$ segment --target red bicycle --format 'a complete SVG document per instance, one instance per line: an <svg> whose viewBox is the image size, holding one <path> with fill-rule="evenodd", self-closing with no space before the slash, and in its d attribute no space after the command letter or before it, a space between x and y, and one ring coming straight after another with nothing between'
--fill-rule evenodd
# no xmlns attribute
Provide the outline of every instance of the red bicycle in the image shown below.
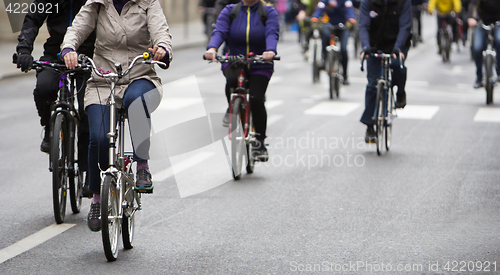
<svg viewBox="0 0 500 275"><path fill-rule="evenodd" d="M254 155L252 149L257 146L257 141L255 137L255 131L252 119L251 111L249 90L247 86L248 81L245 69L251 64L262 63L271 63L264 60L261 56L257 56L251 53L246 58L244 55L228 56L217 56L216 59L218 63L229 63L234 68L238 69L238 83L236 87L231 89L231 93L229 105L229 137L231 141L231 159L233 178L237 181L241 176L244 159L246 162L246 169L247 173L253 173L255 161L260 161ZM275 56L273 60L280 61L280 56Z"/></svg>

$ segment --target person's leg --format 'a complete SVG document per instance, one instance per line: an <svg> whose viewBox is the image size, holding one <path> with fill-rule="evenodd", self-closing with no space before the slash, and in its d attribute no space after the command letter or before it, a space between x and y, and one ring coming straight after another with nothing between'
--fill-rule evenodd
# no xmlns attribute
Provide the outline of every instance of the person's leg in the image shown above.
<svg viewBox="0 0 500 275"><path fill-rule="evenodd" d="M228 104L229 104L231 92L232 88L235 88L237 85L238 70L232 69L231 66L227 66L224 70L223 73L226 79L225 93ZM223 118L223 125L224 127L228 127L229 123L229 106L226 111L226 113Z"/></svg>
<svg viewBox="0 0 500 275"><path fill-rule="evenodd" d="M331 31L329 27L330 26L332 26L329 24L324 24L321 32L322 44L322 59L321 57L322 62L321 66L323 70L325 65L327 57L328 57L326 47L330 45L330 41Z"/></svg>
<svg viewBox="0 0 500 275"><path fill-rule="evenodd" d="M347 73L348 71L348 57L347 48L348 40L350 36L350 32L348 30L344 30L339 33L339 37L341 45L340 45L342 60L343 75L344 81L343 85L348 85L349 83L347 79L348 77Z"/></svg>
<svg viewBox="0 0 500 275"><path fill-rule="evenodd" d="M496 69L497 75L500 75L500 27L496 27L498 28L495 28L494 33L495 49L497 54L496 55L497 62ZM500 77L499 80L500 82Z"/></svg>
<svg viewBox="0 0 500 275"><path fill-rule="evenodd" d="M110 108L105 105L92 104L85 109L88 116L89 130L88 168L89 186L90 191L94 194L91 206L87 218L87 224L91 231L99 231L101 228L100 213L100 183L101 185L100 171L107 169L109 165L108 148L109 141L107 135L109 132Z"/></svg>
<svg viewBox="0 0 500 275"><path fill-rule="evenodd" d="M373 57L371 57L366 60L367 75L368 83L366 87L365 96L365 109L360 120L364 124L368 126L373 126L374 124L373 115L374 117L376 94L377 93L376 88L377 80L380 75L381 65L379 60Z"/></svg>
<svg viewBox="0 0 500 275"><path fill-rule="evenodd" d="M255 128L256 135L257 141L258 139L257 153L256 157L263 161L268 161L268 155L267 150L265 147L265 142L267 126L267 112L265 106L265 95L268 85L269 81L269 77L262 75L257 74L248 76L248 81L250 96L250 104L252 113L252 117Z"/></svg>
<svg viewBox="0 0 500 275"><path fill-rule="evenodd" d="M157 108L161 100L160 95L153 83L146 79L134 80L128 87L123 98L123 104L127 114L132 144L134 151L134 159L137 163L137 173L136 188L148 192L152 192L153 188L152 178L148 166L150 143L151 121L150 116L153 110Z"/></svg>
<svg viewBox="0 0 500 275"><path fill-rule="evenodd" d="M57 99L57 95L59 87L59 82L60 74L50 69L44 69L44 70L37 72L37 76L36 85L33 94L35 103L38 113L40 117L40 124L44 127L45 131L44 137L40 148L42 152L49 153L50 151L50 131L49 127L50 117L50 108L52 103Z"/></svg>
<svg viewBox="0 0 500 275"><path fill-rule="evenodd" d="M439 34L439 30L441 29L442 25L442 17L438 15L436 16L437 20L437 26L436 39L438 47L438 54L441 54L441 48Z"/></svg>
<svg viewBox="0 0 500 275"><path fill-rule="evenodd" d="M487 33L484 29L480 27L476 27L474 33L474 39L472 47L472 52L476 67L476 80L474 86L474 88L479 88L483 86L482 80L483 76L482 71L483 59L482 52L486 47L486 43ZM498 59L498 54L497 57Z"/></svg>
<svg viewBox="0 0 500 275"><path fill-rule="evenodd" d="M404 65L402 69L399 58L393 59L392 57L391 61L392 75L392 86L397 86L397 95L396 108L404 108L406 104L406 93L405 88L407 77L407 69ZM406 60L409 49L408 45L402 48L401 52L404 56Z"/></svg>

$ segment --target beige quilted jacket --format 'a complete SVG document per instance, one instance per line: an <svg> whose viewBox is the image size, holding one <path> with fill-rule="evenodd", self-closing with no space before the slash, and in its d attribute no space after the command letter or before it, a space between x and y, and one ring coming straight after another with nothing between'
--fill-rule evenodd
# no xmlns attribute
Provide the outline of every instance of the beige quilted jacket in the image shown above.
<svg viewBox="0 0 500 275"><path fill-rule="evenodd" d="M60 49L66 48L77 49L95 28L97 37L96 36L94 60L98 68L102 67L104 71L115 71L114 62L120 62L124 71L128 67L133 58L141 54L153 45L163 46L169 53L169 59L172 60L172 39L166 19L158 0L131 0L124 5L121 15L116 11L112 0L88 0L74 19L73 24L67 31ZM121 105L124 92L128 86L133 80L145 78L153 82L162 98L161 81L152 65L141 64L134 67L128 75L121 79L116 87L117 103ZM103 78L93 74L88 83L85 98L85 107L94 104L106 104L110 94L110 89Z"/></svg>

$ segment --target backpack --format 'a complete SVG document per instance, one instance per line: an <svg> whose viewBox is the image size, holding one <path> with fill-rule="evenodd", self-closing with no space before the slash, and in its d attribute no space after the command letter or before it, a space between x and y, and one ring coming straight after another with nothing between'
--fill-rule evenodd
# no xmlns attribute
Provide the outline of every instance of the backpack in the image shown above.
<svg viewBox="0 0 500 275"><path fill-rule="evenodd" d="M259 3L258 9L257 11L261 20L264 25L265 26L266 26L266 22L268 17L265 4ZM236 4L233 6L229 15L230 23L231 24L240 12L242 5L240 1L238 4Z"/></svg>

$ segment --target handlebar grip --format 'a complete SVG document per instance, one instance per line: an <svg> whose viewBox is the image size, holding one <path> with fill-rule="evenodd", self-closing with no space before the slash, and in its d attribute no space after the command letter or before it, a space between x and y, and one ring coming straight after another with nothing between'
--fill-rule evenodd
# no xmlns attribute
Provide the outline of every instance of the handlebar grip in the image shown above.
<svg viewBox="0 0 500 275"><path fill-rule="evenodd" d="M273 60L280 61L281 59L281 57L279 56L275 56L274 55Z"/></svg>
<svg viewBox="0 0 500 275"><path fill-rule="evenodd" d="M203 54L203 60L207 60L205 54Z"/></svg>
<svg viewBox="0 0 500 275"><path fill-rule="evenodd" d="M13 64L17 64L17 62L18 54L16 53L14 53L12 59Z"/></svg>

